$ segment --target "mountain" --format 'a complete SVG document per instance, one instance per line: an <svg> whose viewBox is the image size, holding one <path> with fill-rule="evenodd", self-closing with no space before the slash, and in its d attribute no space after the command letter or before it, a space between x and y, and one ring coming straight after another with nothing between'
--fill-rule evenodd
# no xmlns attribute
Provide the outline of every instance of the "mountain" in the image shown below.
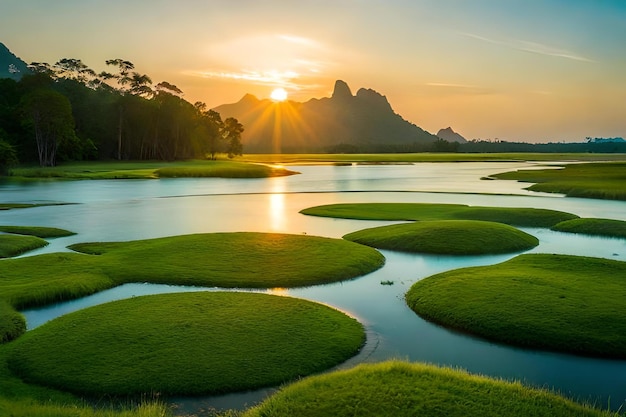
<svg viewBox="0 0 626 417"><path fill-rule="evenodd" d="M312 99L304 103L291 101L275 102L268 99L260 100L253 95L247 94L237 103L222 105L214 108L223 118L236 117L244 126L245 130L241 138L246 152L313 152L342 149L365 151L387 150L436 142L436 137L404 119L398 114L394 112L386 97L371 89L360 88L354 96L345 81L338 80L335 84L332 96L319 99Z"/></svg>
<svg viewBox="0 0 626 417"><path fill-rule="evenodd" d="M456 132L454 132L452 128L448 127L449 128L441 129L439 130L436 136L440 138L449 142L451 142L466 143L467 141L465 138Z"/></svg>
<svg viewBox="0 0 626 417"><path fill-rule="evenodd" d="M22 76L24 74L30 73L26 63L17 57L2 43L0 43L0 78L10 78L15 80L19 80Z"/></svg>

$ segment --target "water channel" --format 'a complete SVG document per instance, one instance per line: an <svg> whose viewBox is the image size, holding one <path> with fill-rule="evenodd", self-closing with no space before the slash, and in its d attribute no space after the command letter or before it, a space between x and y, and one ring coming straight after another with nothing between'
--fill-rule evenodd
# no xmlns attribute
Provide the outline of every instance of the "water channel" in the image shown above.
<svg viewBox="0 0 626 417"><path fill-rule="evenodd" d="M552 194L534 193L523 189L528 185L511 181L480 180L492 174L522 168L534 168L537 164L519 162L492 162L488 163L427 163L402 165L306 166L289 167L302 173L288 177L261 179L184 179L10 183L0 184L1 202L63 202L77 204L41 207L0 212L0 224L60 227L77 232L74 236L55 239L46 247L25 255L69 250L65 246L78 242L131 240L192 233L248 231L306 234L338 238L350 232L391 222L318 218L299 214L299 210L315 205L350 202L411 202L450 203L489 206L546 208L571 212L580 216L626 220L626 202L570 198ZM626 402L626 361L606 360L508 347L450 331L422 320L405 305L403 296L413 283L432 274L461 267L499 263L516 255L454 257L410 254L382 251L388 261L380 270L351 281L305 288L267 291L318 301L335 307L356 317L367 327L368 343L363 352L347 364L396 358L463 368L476 373L522 381L530 385L552 389L572 398L615 409ZM626 241L553 232L546 229L523 229L539 238L541 244L529 252L593 256L626 261ZM68 312L117 299L153 293L210 289L143 284L129 284L88 297L24 312L30 329ZM273 390L262 390L254 393L236 394L216 398L176 399L182 413L208 408L243 407L261 399ZM393 285L381 285L381 281L393 281Z"/></svg>

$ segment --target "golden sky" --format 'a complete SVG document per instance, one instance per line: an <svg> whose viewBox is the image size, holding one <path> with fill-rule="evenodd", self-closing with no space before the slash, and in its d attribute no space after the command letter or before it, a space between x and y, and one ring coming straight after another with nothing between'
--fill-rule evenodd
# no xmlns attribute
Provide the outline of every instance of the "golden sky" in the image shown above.
<svg viewBox="0 0 626 417"><path fill-rule="evenodd" d="M582 141L587 137L626 137L626 1L620 0L299 0L0 0L0 41L23 60L53 63L63 58L78 58L98 72L105 69L104 60L118 58L133 61L138 72L148 74L154 82L167 81L180 87L189 101L203 101L210 107L238 101L247 92L266 99L274 88L283 87L291 100L301 101L330 96L336 79L345 80L353 90L370 87L387 97L395 111L406 119L431 132L450 126L467 138L514 140L533 142Z"/></svg>

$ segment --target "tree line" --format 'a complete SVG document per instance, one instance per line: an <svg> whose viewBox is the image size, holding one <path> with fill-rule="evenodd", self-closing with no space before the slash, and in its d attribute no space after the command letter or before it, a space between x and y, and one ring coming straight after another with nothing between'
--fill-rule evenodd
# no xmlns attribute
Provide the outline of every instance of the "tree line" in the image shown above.
<svg viewBox="0 0 626 417"><path fill-rule="evenodd" d="M190 103L183 98L184 94L177 86L165 81L154 84L149 76L135 71L133 62L120 59L107 60L106 65L112 70L98 73L86 66L81 60L64 58L52 65L34 62L29 66L32 74L26 74L18 81L6 78L0 80L0 169L6 170L13 163L38 163L42 166L54 166L59 162L77 160L174 160L198 158L214 159L222 152L231 158L242 153L241 134L245 128L234 118L221 119L219 113L209 109L204 102Z"/></svg>

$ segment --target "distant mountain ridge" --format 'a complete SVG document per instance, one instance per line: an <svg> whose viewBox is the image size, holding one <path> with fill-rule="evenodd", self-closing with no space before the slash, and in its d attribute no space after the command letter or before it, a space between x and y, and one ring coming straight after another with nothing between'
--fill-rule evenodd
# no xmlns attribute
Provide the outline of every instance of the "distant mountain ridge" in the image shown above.
<svg viewBox="0 0 626 417"><path fill-rule="evenodd" d="M11 52L4 44L0 42L0 78L10 78L16 80L21 79L22 75L30 73L27 64Z"/></svg>
<svg viewBox="0 0 626 417"><path fill-rule="evenodd" d="M440 138L449 142L466 143L467 141L463 136L454 131L451 127L447 127L447 128L439 130L436 136Z"/></svg>
<svg viewBox="0 0 626 417"><path fill-rule="evenodd" d="M436 141L437 137L404 119L398 114L394 112L386 97L371 89L360 88L354 96L346 82L338 80L335 84L332 96L319 99L315 98L303 103L291 101L283 102L274 102L268 99L261 100L248 93L237 103L222 105L214 108L223 118L235 117L246 127L242 137L242 141L247 152L309 152L324 151L330 148L372 151L391 146L398 147L419 144L427 144Z"/></svg>

